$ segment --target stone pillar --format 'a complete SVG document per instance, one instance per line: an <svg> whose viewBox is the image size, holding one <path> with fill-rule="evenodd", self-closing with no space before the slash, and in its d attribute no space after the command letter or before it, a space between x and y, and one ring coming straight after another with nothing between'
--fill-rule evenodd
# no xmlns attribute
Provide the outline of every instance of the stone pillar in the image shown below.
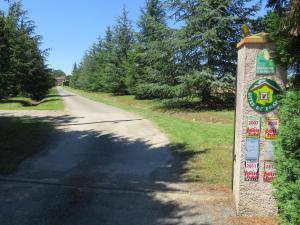
<svg viewBox="0 0 300 225"><path fill-rule="evenodd" d="M238 50L238 66L236 100L235 137L233 190L237 212L239 215L268 216L276 215L277 211L275 200L272 195L273 190L271 181L274 177L273 161L274 161L273 146L279 124L278 115L278 98L284 89L287 75L286 70L274 64L272 57L272 50L275 46L269 41L266 33L261 33L244 38L237 46Z"/></svg>

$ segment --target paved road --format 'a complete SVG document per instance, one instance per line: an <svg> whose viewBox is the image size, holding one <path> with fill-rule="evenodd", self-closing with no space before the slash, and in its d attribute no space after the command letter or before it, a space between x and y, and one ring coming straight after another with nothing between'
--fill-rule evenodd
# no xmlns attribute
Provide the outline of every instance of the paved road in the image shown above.
<svg viewBox="0 0 300 225"><path fill-rule="evenodd" d="M136 115L99 103L94 102L66 91L59 89L60 94L65 98L66 112L7 112L1 111L0 115L24 116L51 121L57 125L57 130L52 134L48 146L37 155L23 163L17 172L9 176L0 177L0 225L146 225L225 224L224 219L228 216L233 215L233 210L229 203L230 195L223 192L202 190L192 185L183 183L179 181L177 164L168 146L168 139L150 122Z"/></svg>

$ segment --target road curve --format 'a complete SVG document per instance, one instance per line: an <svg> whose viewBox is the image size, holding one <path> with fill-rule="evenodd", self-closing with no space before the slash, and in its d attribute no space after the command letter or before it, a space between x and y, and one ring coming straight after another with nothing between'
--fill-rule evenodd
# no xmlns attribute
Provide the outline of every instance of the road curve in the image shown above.
<svg viewBox="0 0 300 225"><path fill-rule="evenodd" d="M168 146L169 142L166 136L152 123L138 116L110 106L92 101L67 91L59 89L59 93L64 99L66 107L65 112L55 115L45 112L9 112L13 115L48 120L56 124L57 130L51 136L48 146L35 156L22 164L16 173L9 176L0 177L0 224L11 225L97 225L119 225L212 224L216 224L233 213L232 207L227 204L229 198L221 192L210 193L200 192L193 194L189 193L188 185L179 185L178 170L174 159ZM215 201L222 204L217 207Z"/></svg>

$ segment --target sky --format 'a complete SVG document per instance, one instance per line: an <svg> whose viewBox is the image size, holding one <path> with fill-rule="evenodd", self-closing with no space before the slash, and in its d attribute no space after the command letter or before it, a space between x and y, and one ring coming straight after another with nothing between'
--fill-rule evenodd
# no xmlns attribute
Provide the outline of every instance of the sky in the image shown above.
<svg viewBox="0 0 300 225"><path fill-rule="evenodd" d="M67 74L71 73L74 62L80 62L81 59L85 51L96 41L99 36L104 36L105 29L109 25L114 25L117 17L121 14L123 6L126 6L130 14L130 19L137 21L140 9L143 5L143 0L22 0L24 7L29 12L29 18L35 22L36 27L36 33L43 36L43 49L50 48L50 54L48 57L48 63L50 68L61 69ZM4 6L2 2L0 6L2 10Z"/></svg>
<svg viewBox="0 0 300 225"><path fill-rule="evenodd" d="M80 62L85 51L101 36L103 37L107 26L115 24L116 19L121 13L125 5L129 13L130 18L135 24L140 14L140 10L144 5L144 0L42 0L22 0L24 7L29 13L29 18L35 22L36 27L36 33L43 36L43 49L50 49L50 54L47 59L50 68L63 70L67 74L71 74L74 62ZM5 4L0 0L0 9L5 9ZM264 13L263 9L260 14Z"/></svg>

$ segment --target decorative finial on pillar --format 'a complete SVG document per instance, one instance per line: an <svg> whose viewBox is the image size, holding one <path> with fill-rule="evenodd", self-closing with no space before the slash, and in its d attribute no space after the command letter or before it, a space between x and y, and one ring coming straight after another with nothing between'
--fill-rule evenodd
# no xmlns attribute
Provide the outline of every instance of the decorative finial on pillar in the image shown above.
<svg viewBox="0 0 300 225"><path fill-rule="evenodd" d="M242 28L242 32L245 38L251 35L250 31L247 25L245 24L243 24L241 30Z"/></svg>

